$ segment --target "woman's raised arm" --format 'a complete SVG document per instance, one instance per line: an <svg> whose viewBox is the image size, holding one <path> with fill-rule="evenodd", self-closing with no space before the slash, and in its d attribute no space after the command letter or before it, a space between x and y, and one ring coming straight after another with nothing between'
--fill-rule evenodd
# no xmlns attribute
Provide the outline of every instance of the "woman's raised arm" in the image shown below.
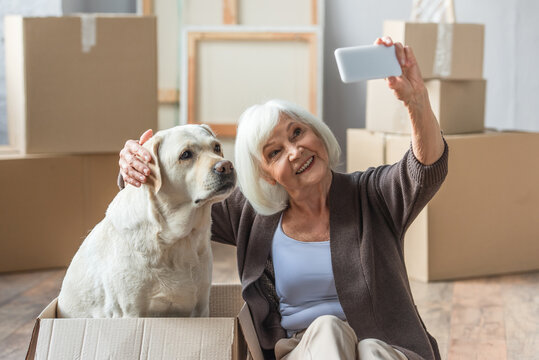
<svg viewBox="0 0 539 360"><path fill-rule="evenodd" d="M388 85L394 92L396 97L404 103L410 115L412 132L412 147L415 157L424 165L430 165L436 162L442 155L444 151L444 145L439 124L431 108L427 90L422 79L421 73L412 49L397 42L394 44L397 58L401 66L402 72L402 76L386 78ZM382 44L386 46L394 45L392 39L388 37L376 39L375 44Z"/></svg>

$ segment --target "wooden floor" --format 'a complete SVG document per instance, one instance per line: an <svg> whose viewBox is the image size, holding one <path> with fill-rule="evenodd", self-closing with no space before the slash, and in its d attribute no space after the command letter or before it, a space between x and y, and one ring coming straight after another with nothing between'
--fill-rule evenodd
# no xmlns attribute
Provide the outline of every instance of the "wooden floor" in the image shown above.
<svg viewBox="0 0 539 360"><path fill-rule="evenodd" d="M438 341L443 359L456 360L490 359L530 360L539 358L539 272L458 281L429 283L411 282L412 290L420 312L427 327L431 333ZM58 294L65 269L5 274L0 274L0 359L23 359L29 342L35 317ZM223 245L215 244L214 249L215 261L213 275L214 282L239 282L236 271L234 249Z"/></svg>

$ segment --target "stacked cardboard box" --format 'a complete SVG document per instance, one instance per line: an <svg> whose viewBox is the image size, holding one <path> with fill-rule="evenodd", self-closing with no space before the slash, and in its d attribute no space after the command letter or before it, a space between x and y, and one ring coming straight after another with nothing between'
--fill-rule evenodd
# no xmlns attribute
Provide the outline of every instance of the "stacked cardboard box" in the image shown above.
<svg viewBox="0 0 539 360"><path fill-rule="evenodd" d="M407 231L405 238L405 259L409 277L423 281L441 280L526 271L539 270L538 256L539 252L539 186L539 168L536 164L539 157L539 133L505 132L485 132L481 133L445 136L449 149L449 173L440 190L418 216ZM363 129L348 129L347 136L348 155L347 165L348 171L356 171L383 164L392 164L400 160L410 147L410 137L406 135L373 132Z"/></svg>
<svg viewBox="0 0 539 360"><path fill-rule="evenodd" d="M32 18L17 16L8 16L5 20L6 72L8 127L10 145L25 154L48 153L77 153L118 152L129 135L134 137L156 124L157 92L156 24L155 17L87 15L83 16L49 17Z"/></svg>
<svg viewBox="0 0 539 360"><path fill-rule="evenodd" d="M117 192L118 154L126 139L135 138L145 129L157 127L157 105L156 18L124 15L86 15L59 17L32 17L10 16L5 18L6 75L9 146L0 147L0 198L3 204L0 219L0 272L67 266L89 230L103 218L107 205Z"/></svg>
<svg viewBox="0 0 539 360"><path fill-rule="evenodd" d="M461 24L407 23L394 21L385 23L384 34L413 48L427 87L433 110L443 130L450 149L449 162L449 173L442 187L409 228L405 240L405 260L410 277L422 281L452 279L539 269L538 261L539 213L537 206L539 199L539 169L532 164L539 155L539 133L484 132L485 81L482 77L483 47L483 25ZM396 99L384 80L375 80L368 83L366 129L349 129L347 134L348 158L347 171L364 170L369 167L398 162L410 147L410 120L403 103Z"/></svg>
<svg viewBox="0 0 539 360"><path fill-rule="evenodd" d="M484 33L484 26L477 24L458 24L415 23L399 21L385 21L384 26L384 35L392 37L394 41L408 45L413 49L427 87L433 110L445 134L453 134L479 132L484 129L484 115L486 82L482 77ZM410 125L407 112L400 101L396 99L383 80L374 80L367 83L366 128L373 131L391 132L405 134L410 134Z"/></svg>

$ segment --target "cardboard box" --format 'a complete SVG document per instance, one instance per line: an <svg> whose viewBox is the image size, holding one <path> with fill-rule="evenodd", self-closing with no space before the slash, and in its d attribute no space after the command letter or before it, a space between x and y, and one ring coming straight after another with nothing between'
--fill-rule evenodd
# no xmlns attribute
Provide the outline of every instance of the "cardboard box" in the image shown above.
<svg viewBox="0 0 539 360"><path fill-rule="evenodd" d="M486 84L486 80L454 81L433 79L424 82L428 92L432 109L441 127L445 134L456 134L478 132L484 131L484 119ZM366 116L366 126L368 130L394 133L411 134L411 126L408 112L402 101L397 99L384 79L369 81L367 85Z"/></svg>
<svg viewBox="0 0 539 360"><path fill-rule="evenodd" d="M449 173L442 187L409 228L405 240L405 259L409 276L420 281L443 280L517 272L539 270L539 170L537 163L539 156L539 133L492 132L466 135L449 135L445 137L449 147ZM371 166L378 166L380 157L384 158L383 163L390 164L399 161L410 146L409 136L374 133L361 129L348 129L348 171L363 170Z"/></svg>
<svg viewBox="0 0 539 360"><path fill-rule="evenodd" d="M118 172L118 153L103 155L78 155L74 156L38 155L0 155L0 200L2 207L0 218L0 272L48 268L67 266L86 235L104 216L107 207L118 191L116 183Z"/></svg>
<svg viewBox="0 0 539 360"><path fill-rule="evenodd" d="M85 15L60 17L34 17L8 16L5 21L7 111L9 144L24 153L82 153L117 152L128 138L137 138L144 130L157 127L157 71L156 48L156 18L124 15Z"/></svg>
<svg viewBox="0 0 539 360"><path fill-rule="evenodd" d="M241 296L241 284L213 284L210 297L210 318L131 318L83 319L56 319L57 299L53 300L43 311L36 320L26 359L141 359L184 359L233 360L245 359L247 355L247 345L244 334L249 327L248 323L244 325L237 314L248 312Z"/></svg>
<svg viewBox="0 0 539 360"><path fill-rule="evenodd" d="M411 46L421 69L422 75L425 79L435 78L456 79L481 79L483 75L484 25L458 23L450 24L428 23L397 21L384 21L383 32L385 36L391 36L393 40Z"/></svg>

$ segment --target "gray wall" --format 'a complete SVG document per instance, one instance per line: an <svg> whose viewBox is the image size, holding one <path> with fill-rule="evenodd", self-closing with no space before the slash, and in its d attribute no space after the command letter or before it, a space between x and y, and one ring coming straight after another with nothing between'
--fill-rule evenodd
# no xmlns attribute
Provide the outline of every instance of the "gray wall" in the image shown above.
<svg viewBox="0 0 539 360"><path fill-rule="evenodd" d="M136 0L62 0L64 14L68 14L80 12L102 12L125 13L136 13Z"/></svg>
<svg viewBox="0 0 539 360"><path fill-rule="evenodd" d="M539 119L536 108L539 95L539 73L536 66L539 55L539 0L502 0L498 1L484 0L454 0L457 22L485 23L484 77L487 81L487 93L485 123L487 127L531 131L539 131ZM365 126L365 84L342 84L339 78L333 54L335 47L370 44L381 34L383 19L409 19L412 1L392 0L327 0L326 5L326 16L324 86L324 118L336 135L344 149L346 149L345 138L346 127L359 128Z"/></svg>

